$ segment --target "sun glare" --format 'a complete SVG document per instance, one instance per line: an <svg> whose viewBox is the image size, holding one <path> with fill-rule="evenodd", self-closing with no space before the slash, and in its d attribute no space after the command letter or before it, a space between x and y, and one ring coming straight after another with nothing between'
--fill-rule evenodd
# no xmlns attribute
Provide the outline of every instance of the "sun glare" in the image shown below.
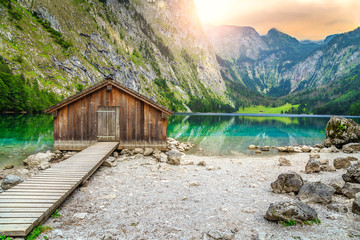
<svg viewBox="0 0 360 240"><path fill-rule="evenodd" d="M221 20L224 6L225 5L218 2L220 1L214 0L197 0L193 1L195 2L200 20L204 23L216 24L217 23Z"/></svg>

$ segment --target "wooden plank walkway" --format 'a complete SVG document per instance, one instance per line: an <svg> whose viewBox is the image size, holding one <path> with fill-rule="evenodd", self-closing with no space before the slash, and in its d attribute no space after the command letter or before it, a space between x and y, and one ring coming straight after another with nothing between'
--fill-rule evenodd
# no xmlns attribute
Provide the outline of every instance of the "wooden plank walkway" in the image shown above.
<svg viewBox="0 0 360 240"><path fill-rule="evenodd" d="M60 205L78 186L89 178L105 160L118 146L119 142L98 142L66 160L61 162L8 190L0 194L0 236L25 236L35 227L47 219Z"/></svg>

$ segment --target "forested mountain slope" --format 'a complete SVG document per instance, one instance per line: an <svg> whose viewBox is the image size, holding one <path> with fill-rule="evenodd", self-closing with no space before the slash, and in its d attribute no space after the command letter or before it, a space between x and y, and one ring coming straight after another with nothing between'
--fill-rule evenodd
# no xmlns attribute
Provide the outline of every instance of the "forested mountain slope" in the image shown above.
<svg viewBox="0 0 360 240"><path fill-rule="evenodd" d="M55 92L60 96L67 96L109 76L131 88L175 110L187 110L193 99L202 98L221 106L230 103L225 95L226 89L215 54L204 33L192 0L173 1L169 0L150 1L136 0L97 0L93 1L81 0L20 0L16 1L0 0L0 54L15 74L23 74L32 86L36 81L41 87Z"/></svg>

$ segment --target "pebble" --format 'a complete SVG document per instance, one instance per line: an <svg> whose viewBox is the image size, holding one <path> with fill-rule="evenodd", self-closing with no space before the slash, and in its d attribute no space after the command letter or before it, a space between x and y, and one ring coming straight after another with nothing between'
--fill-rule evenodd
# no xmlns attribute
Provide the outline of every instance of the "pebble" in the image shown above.
<svg viewBox="0 0 360 240"><path fill-rule="evenodd" d="M84 219L86 217L87 213L75 213L73 216L73 217L81 219Z"/></svg>

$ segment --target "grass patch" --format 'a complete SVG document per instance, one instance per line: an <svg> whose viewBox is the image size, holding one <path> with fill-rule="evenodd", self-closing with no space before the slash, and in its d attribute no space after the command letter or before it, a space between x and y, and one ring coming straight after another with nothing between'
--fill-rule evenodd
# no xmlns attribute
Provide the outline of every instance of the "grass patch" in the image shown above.
<svg viewBox="0 0 360 240"><path fill-rule="evenodd" d="M295 226L296 224L297 223L293 220L288 220L290 221L280 221L281 224L286 227L289 226Z"/></svg>
<svg viewBox="0 0 360 240"><path fill-rule="evenodd" d="M287 103L283 105L278 107L274 107L268 106L270 107L264 106L254 106L242 108L239 109L238 113L254 113L273 114L280 114L285 113L289 111L293 108L298 108L299 105L294 105Z"/></svg>
<svg viewBox="0 0 360 240"><path fill-rule="evenodd" d="M5 236L0 236L0 240L13 240L11 238L4 235Z"/></svg>
<svg viewBox="0 0 360 240"><path fill-rule="evenodd" d="M25 238L27 240L33 240L37 239L38 236L42 233L46 231L48 231L52 229L50 226L40 226L42 225L38 226L31 231Z"/></svg>
<svg viewBox="0 0 360 240"><path fill-rule="evenodd" d="M53 214L51 214L52 219L53 218L57 218L61 216L58 212L60 211L58 210L57 208Z"/></svg>

